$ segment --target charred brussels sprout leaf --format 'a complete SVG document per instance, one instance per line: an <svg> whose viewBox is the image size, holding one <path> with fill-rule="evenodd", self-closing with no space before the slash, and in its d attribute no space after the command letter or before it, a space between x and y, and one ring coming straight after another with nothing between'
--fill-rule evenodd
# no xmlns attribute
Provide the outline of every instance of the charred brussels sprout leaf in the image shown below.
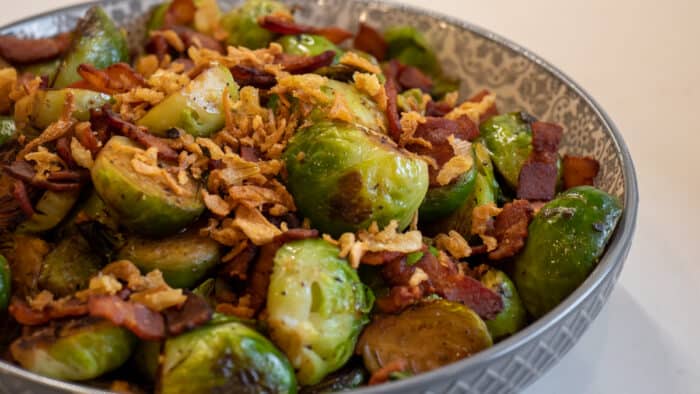
<svg viewBox="0 0 700 394"><path fill-rule="evenodd" d="M472 355L492 345L492 340L485 324L476 313L462 304L441 300L425 301L402 312L398 315L377 315L363 332L356 350L362 355L365 365L370 372L375 372L389 363L398 360L409 361L410 371L415 374L435 369Z"/></svg>
<svg viewBox="0 0 700 394"><path fill-rule="evenodd" d="M111 96L103 93L81 89L65 88L67 89L38 91L34 97L33 114L31 118L31 124L38 129L43 129L47 127L58 120L63 112L67 101L67 97L69 93L73 95L75 110L72 114L73 117L81 121L86 121L90 119L89 110L92 108L98 108L111 101Z"/></svg>
<svg viewBox="0 0 700 394"><path fill-rule="evenodd" d="M459 209L474 191L477 171L476 166L472 166L471 169L457 178L454 183L441 186L430 187L420 208L418 217L422 220L430 221L442 218Z"/></svg>
<svg viewBox="0 0 700 394"><path fill-rule="evenodd" d="M282 246L276 254L267 297L267 316L271 339L286 353L297 372L297 379L301 385L310 385L318 383L328 374L342 367L352 355L355 344L373 303L372 293L359 279L356 272L350 267L346 260L338 257L339 249L323 240L315 239L289 242Z"/></svg>
<svg viewBox="0 0 700 394"><path fill-rule="evenodd" d="M535 317L539 317L551 310L579 286L594 268L603 252L606 244L614 230L623 209L616 198L591 186L582 186L568 190L542 207L529 226L527 242L524 249L515 261L513 278L527 310Z"/></svg>
<svg viewBox="0 0 700 394"><path fill-rule="evenodd" d="M215 66L203 72L181 90L170 95L146 113L137 123L148 128L150 132L164 137L169 129L176 127L184 130L190 135L207 137L224 127L224 119L223 98L224 92L228 92L232 101L238 98L238 87L229 70L223 66Z"/></svg>
<svg viewBox="0 0 700 394"><path fill-rule="evenodd" d="M496 168L511 189L516 191L520 172L523 165L530 155L532 148L531 144L532 140L530 125L523 120L520 113L511 113L492 117L480 125L480 132L483 137L487 147L491 153L491 157Z"/></svg>
<svg viewBox="0 0 700 394"><path fill-rule="evenodd" d="M196 229L161 239L153 239L135 236L129 237L126 243L118 253L118 258L132 261L144 273L157 269L161 271L166 282L171 286L177 288L189 288L197 284L220 260L220 245L209 237L200 236Z"/></svg>
<svg viewBox="0 0 700 394"><path fill-rule="evenodd" d="M484 285L502 296L503 302L503 310L494 318L485 322L493 339L497 341L515 333L524 327L527 323L527 314L522 302L514 285L507 275L501 271L495 269L491 269L481 277L481 281Z"/></svg>
<svg viewBox="0 0 700 394"><path fill-rule="evenodd" d="M63 238L57 245L44 259L39 284L41 288L49 291L58 297L68 296L87 287L91 277L97 274L103 263L102 258L94 253L85 239L79 234L75 234L67 238Z"/></svg>
<svg viewBox="0 0 700 394"><path fill-rule="evenodd" d="M82 79L76 70L80 64L89 64L99 69L105 68L115 63L128 62L129 58L128 47L125 37L101 7L93 7L88 11L86 16L79 23L76 29L77 33L70 49L62 61L53 84L53 88L64 88Z"/></svg>
<svg viewBox="0 0 700 394"><path fill-rule="evenodd" d="M11 293L11 272L9 264L4 256L0 255L0 313L3 313L7 308L9 301Z"/></svg>
<svg viewBox="0 0 700 394"><path fill-rule="evenodd" d="M176 232L194 221L205 210L198 191L199 186L193 178L184 187L184 194L180 195L174 193L157 179L135 172L131 163L135 152L143 151L134 143L125 137L113 136L97 156L91 174L95 189L107 206L117 215L120 222L134 232L150 236L162 236Z"/></svg>
<svg viewBox="0 0 700 394"><path fill-rule="evenodd" d="M336 54L337 59L343 52L340 48L323 36L306 34L301 34L299 35L289 35L281 37L278 41L282 47L284 52L289 54L298 55L316 56L328 50L333 50Z"/></svg>
<svg viewBox="0 0 700 394"><path fill-rule="evenodd" d="M304 216L310 218L314 226L323 232L335 235L368 227L375 220L382 228L392 220L398 220L400 231L407 226L421 203L428 187L428 172L426 163L416 157L398 149L385 137L344 123L320 122L298 132L291 140L284 155L284 159L288 173L288 188L292 194L299 209Z"/></svg>
<svg viewBox="0 0 700 394"><path fill-rule="evenodd" d="M205 326L166 341L163 349L158 385L160 394L192 394L221 392L250 393L286 393L293 394L297 391L293 370L288 361L265 337L243 324L232 322L214 326Z"/></svg>
<svg viewBox="0 0 700 394"><path fill-rule="evenodd" d="M441 73L441 68L434 52L429 45L423 34L413 27L409 26L396 26L388 29L384 32L384 36L387 43L387 58L396 59L403 64L414 66L431 75L437 75Z"/></svg>
<svg viewBox="0 0 700 394"><path fill-rule="evenodd" d="M275 34L259 26L258 19L261 17L273 14L284 14L291 15L289 8L285 5L277 1L269 0L248 0L239 7L231 11L222 17L222 25L229 34L227 41L228 45L239 46L243 46L251 49L255 49L265 47L275 38Z"/></svg>
<svg viewBox="0 0 700 394"><path fill-rule="evenodd" d="M329 375L317 384L310 386L303 387L300 391L301 394L316 394L333 393L341 391L346 391L361 386L368 378L368 374L366 370L359 366L353 366L349 367L346 367L330 375Z"/></svg>
<svg viewBox="0 0 700 394"><path fill-rule="evenodd" d="M14 342L10 348L13 358L23 367L28 370L41 375L62 380L77 381L93 379L122 365L129 357L135 345L136 339L130 332L123 328L117 327L106 321L88 317L82 319L59 323L41 329L29 336L22 337Z"/></svg>

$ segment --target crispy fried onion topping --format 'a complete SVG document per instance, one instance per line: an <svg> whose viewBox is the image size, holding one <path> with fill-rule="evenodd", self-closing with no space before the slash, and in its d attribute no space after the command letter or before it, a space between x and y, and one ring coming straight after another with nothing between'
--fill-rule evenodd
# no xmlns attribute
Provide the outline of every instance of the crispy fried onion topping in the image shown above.
<svg viewBox="0 0 700 394"><path fill-rule="evenodd" d="M481 117L488 113L488 111L494 106L496 96L492 94L486 94L479 102L465 101L445 115L445 118L449 119L456 120L465 115L475 124L479 124Z"/></svg>
<svg viewBox="0 0 700 394"><path fill-rule="evenodd" d="M366 230L360 230L356 235L352 233L343 233L336 242L340 249L339 257L346 258L354 269L358 267L364 255L369 252L382 252L386 251L390 252L411 253L422 249L422 236L420 231L414 230L403 233L397 232L398 224L397 220L392 220L381 232L376 222L373 222L371 226ZM328 236L324 236L324 239L333 241Z"/></svg>
<svg viewBox="0 0 700 394"><path fill-rule="evenodd" d="M475 207L472 212L472 220L471 233L479 236L487 247L487 251L493 251L498 245L497 239L489 234L493 233L494 221L494 217L500 214L502 209L497 207L493 202Z"/></svg>

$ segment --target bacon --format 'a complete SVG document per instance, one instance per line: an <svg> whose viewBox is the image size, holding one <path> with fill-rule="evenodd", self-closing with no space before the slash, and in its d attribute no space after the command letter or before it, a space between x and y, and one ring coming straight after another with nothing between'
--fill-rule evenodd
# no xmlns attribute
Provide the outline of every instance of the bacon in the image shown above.
<svg viewBox="0 0 700 394"><path fill-rule="evenodd" d="M37 39L23 38L8 35L0 36L0 56L10 62L17 64L28 64L56 58L65 52L70 46L72 38L72 33L63 33L53 37Z"/></svg>
<svg viewBox="0 0 700 394"><path fill-rule="evenodd" d="M261 154L257 148L253 147L245 146L241 146L240 149L240 156L245 160L251 162L259 162Z"/></svg>
<svg viewBox="0 0 700 394"><path fill-rule="evenodd" d="M31 326L42 325L47 323L52 320L70 317L78 317L88 314L88 305L76 299L71 299L64 302L52 302L43 309L39 310L32 309L27 302L17 297L13 297L8 310L15 320L21 324Z"/></svg>
<svg viewBox="0 0 700 394"><path fill-rule="evenodd" d="M211 320L213 312L210 306L202 297L189 293L185 302L179 307L175 306L167 309L163 312L167 333L172 336L176 336L191 330L208 322Z"/></svg>
<svg viewBox="0 0 700 394"><path fill-rule="evenodd" d="M25 185L22 180L16 179L13 185L12 195L22 212L28 217L34 216L35 212L31 202Z"/></svg>
<svg viewBox="0 0 700 394"><path fill-rule="evenodd" d="M284 70L292 74L300 74L309 73L319 68L331 65L335 56L335 51L329 50L315 56L305 56L282 54L278 56L277 62L281 64Z"/></svg>
<svg viewBox="0 0 700 394"><path fill-rule="evenodd" d="M532 132L532 153L520 171L518 183L517 196L520 199L535 200L551 200L554 196L556 191L557 175L557 151L563 131L561 127L555 124L536 121L531 124Z"/></svg>
<svg viewBox="0 0 700 394"><path fill-rule="evenodd" d="M222 267L221 272L231 278L236 278L240 280L247 280L250 265L254 260L258 252L258 248L252 243L248 243L246 247L235 256L232 260L228 262Z"/></svg>
<svg viewBox="0 0 700 394"><path fill-rule="evenodd" d="M427 102L426 107L426 116L437 117L443 117L450 112L451 112L454 107L449 104L445 102L436 102L431 100Z"/></svg>
<svg viewBox="0 0 700 394"><path fill-rule="evenodd" d="M75 167L76 165L75 161L73 160L72 153L70 146L70 141L68 137L62 137L57 140L55 146L56 152L61 159L70 167Z"/></svg>
<svg viewBox="0 0 700 394"><path fill-rule="evenodd" d="M395 60L391 60L385 68L385 74L386 78L385 85L385 90L387 97L387 102L386 113L389 135L395 142L398 142L402 133L402 129L400 124L397 101L398 90L396 78L398 73L399 63Z"/></svg>
<svg viewBox="0 0 700 394"><path fill-rule="evenodd" d="M162 60L168 52L169 46L167 41L164 36L160 35L152 35L149 39L145 46L145 49L147 53L155 54L158 59Z"/></svg>
<svg viewBox="0 0 700 394"><path fill-rule="evenodd" d="M417 286L396 286L391 288L389 294L376 299L377 308L382 312L395 314L400 312L409 306L418 302L425 296L423 287Z"/></svg>
<svg viewBox="0 0 700 394"><path fill-rule="evenodd" d="M482 123L486 120L491 117L499 114L495 101L485 113L480 116L480 122ZM479 92L473 96L468 99L467 101L476 103L480 102L483 98L491 93L488 89L484 89Z"/></svg>
<svg viewBox="0 0 700 394"><path fill-rule="evenodd" d="M173 0L165 13L163 21L163 27L170 27L178 25L187 25L194 21L194 17L196 12L196 7L193 0Z"/></svg>
<svg viewBox="0 0 700 394"><path fill-rule="evenodd" d="M64 170L53 172L48 175L48 180L54 182L71 182L86 183L91 180L89 171L84 169L78 169L76 170Z"/></svg>
<svg viewBox="0 0 700 394"><path fill-rule="evenodd" d="M408 66L404 65L399 72L397 80L400 85L404 90L416 88L429 93L433 86L433 82L431 78L426 75L417 68L412 66Z"/></svg>
<svg viewBox="0 0 700 394"><path fill-rule="evenodd" d="M363 255L361 259L361 263L369 265L381 265L405 255L405 253L400 252L383 251L379 252L368 252Z"/></svg>
<svg viewBox="0 0 700 394"><path fill-rule="evenodd" d="M173 26L171 30L175 31L183 42L186 48L194 46L212 50L221 53L225 52L225 48L223 44L210 36L196 31L190 28L182 26Z"/></svg>
<svg viewBox="0 0 700 394"><path fill-rule="evenodd" d="M336 27L328 27L318 28L311 26L299 24L284 17L273 15L269 15L259 18L258 23L262 28L275 33L286 35L314 34L323 36L335 44L338 44L353 36L352 32Z"/></svg>
<svg viewBox="0 0 700 394"><path fill-rule="evenodd" d="M49 179L37 179L35 170L27 161L19 160L9 164L3 164L1 167L8 175L18 180L20 180L38 188L61 192L62 191L72 191L79 190L81 186L81 183L72 181L62 182Z"/></svg>
<svg viewBox="0 0 700 394"><path fill-rule="evenodd" d="M532 218L533 210L530 204L527 200L514 200L513 202L505 204L502 210L495 220L493 234L498 242L497 248L489 253L488 258L491 260L499 260L514 256L524 247L528 232L528 226Z"/></svg>
<svg viewBox="0 0 700 394"><path fill-rule="evenodd" d="M89 315L91 316L104 318L119 326L126 328L141 339L145 340L156 341L164 339L166 335L165 325L163 316L159 313L154 311L139 303L129 302L123 300L117 296L102 296L97 296L91 297L88 302Z"/></svg>
<svg viewBox="0 0 700 394"><path fill-rule="evenodd" d="M360 23L358 33L357 33L353 42L353 48L366 52L375 57L378 61L382 61L385 59L387 48L387 44L382 35L375 29L364 23Z"/></svg>
<svg viewBox="0 0 700 394"><path fill-rule="evenodd" d="M92 131L89 127L83 128L77 127L75 130L75 135L82 146L89 150L93 156L97 155L100 149L100 142Z"/></svg>
<svg viewBox="0 0 700 394"><path fill-rule="evenodd" d="M260 310L265 304L267 293L274 264L273 260L275 255L281 244L278 242L272 242L261 247L258 258L253 267L246 292L250 297L250 302L249 307L256 312Z"/></svg>
<svg viewBox="0 0 700 394"><path fill-rule="evenodd" d="M269 89L277 83L276 79L274 75L265 71L250 67L240 65L236 65L230 69L234 79L241 86L252 86L261 89Z"/></svg>
<svg viewBox="0 0 700 394"><path fill-rule="evenodd" d="M318 238L319 234L318 230L314 229L294 228L286 231L281 234L276 236L273 241L281 245L288 242L312 238Z"/></svg>
<svg viewBox="0 0 700 394"><path fill-rule="evenodd" d="M596 177L599 171L600 165L598 161L590 157L585 157L565 155L563 161L563 176L565 189L583 185L593 185L595 177Z"/></svg>
<svg viewBox="0 0 700 394"><path fill-rule="evenodd" d="M104 69L100 70L89 64L82 64L78 66L77 71L83 79L71 85L70 87L87 89L108 94L124 93L136 87L144 87L147 85L145 79L129 65L125 63L116 63Z"/></svg>

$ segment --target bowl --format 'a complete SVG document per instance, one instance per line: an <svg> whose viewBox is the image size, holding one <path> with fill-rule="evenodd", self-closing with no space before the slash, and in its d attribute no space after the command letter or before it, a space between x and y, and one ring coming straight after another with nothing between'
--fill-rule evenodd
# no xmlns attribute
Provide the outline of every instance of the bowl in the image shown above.
<svg viewBox="0 0 700 394"><path fill-rule="evenodd" d="M301 6L296 15L303 23L339 26L354 30L359 20L378 27L402 24L413 25L424 33L448 71L462 80L461 93L463 97L485 87L497 94L497 106L503 111L523 109L545 120L562 124L565 130L561 151L578 155L587 155L597 158L602 166L595 185L620 198L625 208L617 228L599 264L583 284L556 308L515 335L471 357L428 373L378 386L359 389L355 393L463 393L482 394L518 392L540 377L571 349L598 314L606 302L618 278L631 245L637 216L638 192L636 177L632 160L620 133L603 109L580 87L562 72L528 50L511 41L470 23L417 8L368 0L293 0L294 4ZM131 43L139 42L144 33L145 20L150 9L162 0L106 0L72 6L25 19L0 29L0 33L36 37L48 36L71 29L88 8L95 4L100 4L118 24L128 29ZM95 393L100 391L90 387L45 378L4 362L0 362L0 393ZM240 1L220 0L222 9L228 9Z"/></svg>

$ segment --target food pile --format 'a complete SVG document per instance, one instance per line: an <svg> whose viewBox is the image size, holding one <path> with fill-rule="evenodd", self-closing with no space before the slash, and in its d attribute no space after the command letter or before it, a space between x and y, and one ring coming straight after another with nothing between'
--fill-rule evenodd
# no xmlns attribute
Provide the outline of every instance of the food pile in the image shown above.
<svg viewBox="0 0 700 394"><path fill-rule="evenodd" d="M513 334L552 309L582 283L596 265L623 209L615 198L592 186L600 164L593 158L558 155L563 128L521 112L500 113L494 93L484 90L463 101L458 96L459 81L450 77L421 33L410 26L394 26L381 31L361 23L356 33L332 26L307 26L295 20L291 8L272 0L249 0L231 11L221 11L214 0L171 0L153 9L141 46L129 47L126 34L98 7L91 8L73 31L40 40L0 35L0 315L0 348L6 361L50 378L83 382L120 392L194 393L227 392L321 393L406 378L466 358Z"/></svg>

